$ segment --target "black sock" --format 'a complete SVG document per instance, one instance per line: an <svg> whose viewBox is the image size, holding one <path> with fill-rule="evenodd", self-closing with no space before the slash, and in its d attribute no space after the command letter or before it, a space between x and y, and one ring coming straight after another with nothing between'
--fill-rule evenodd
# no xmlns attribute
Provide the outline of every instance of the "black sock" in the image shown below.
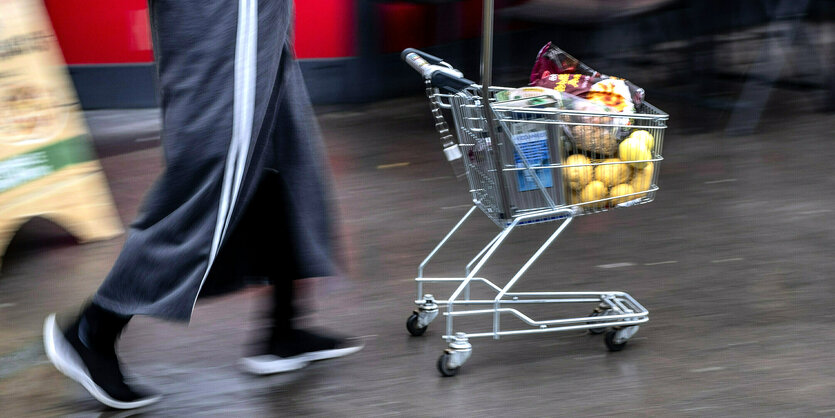
<svg viewBox="0 0 835 418"><path fill-rule="evenodd" d="M94 304L89 304L73 324L64 333L67 340L77 353L87 370L92 380L112 398L124 402L132 402L148 396L143 389L126 385L119 360L115 350L116 341L131 317L120 315Z"/></svg>
<svg viewBox="0 0 835 418"><path fill-rule="evenodd" d="M124 328L133 316L124 316L105 309L94 303L90 303L78 318L77 331L79 340L87 347L95 351L108 352L114 349L116 341Z"/></svg>
<svg viewBox="0 0 835 418"><path fill-rule="evenodd" d="M296 314L296 310L294 304L294 281L287 279L275 279L272 301L272 310L270 320L270 335L271 343L281 340L290 335L293 329L293 321Z"/></svg>

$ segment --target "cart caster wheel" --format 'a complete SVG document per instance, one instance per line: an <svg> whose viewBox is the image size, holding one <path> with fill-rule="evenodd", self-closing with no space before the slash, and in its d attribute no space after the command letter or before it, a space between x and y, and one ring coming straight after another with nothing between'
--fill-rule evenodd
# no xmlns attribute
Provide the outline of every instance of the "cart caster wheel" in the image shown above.
<svg viewBox="0 0 835 418"><path fill-rule="evenodd" d="M406 323L406 327L409 333L413 336L421 336L426 332L427 327L422 327L418 326L418 322L419 318L418 314L414 313L409 316Z"/></svg>
<svg viewBox="0 0 835 418"><path fill-rule="evenodd" d="M624 348L628 341L629 340L618 343L615 342L618 330L609 330L605 336L605 343L609 351L614 352L620 351Z"/></svg>
<svg viewBox="0 0 835 418"><path fill-rule="evenodd" d="M449 368L447 365L450 357L450 354L445 353L439 357L437 363L437 367L439 371L444 377L449 377L454 376L459 372L460 367L453 368Z"/></svg>
<svg viewBox="0 0 835 418"><path fill-rule="evenodd" d="M598 335L603 333L607 331L608 327L600 327L598 328L592 328L588 329L588 332L593 335ZM591 317L595 317L608 314L607 313L607 311L594 310L596 311L592 312L589 316ZM595 322L588 322L589 326Z"/></svg>

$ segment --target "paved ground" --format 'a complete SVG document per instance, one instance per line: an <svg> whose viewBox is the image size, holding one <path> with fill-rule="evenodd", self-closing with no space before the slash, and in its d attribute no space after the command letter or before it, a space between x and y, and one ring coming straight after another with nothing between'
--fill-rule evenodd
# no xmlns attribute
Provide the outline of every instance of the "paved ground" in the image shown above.
<svg viewBox="0 0 835 418"><path fill-rule="evenodd" d="M349 278L309 285L312 312L306 322L363 338L368 347L358 354L282 376L255 379L237 372L234 364L251 337L266 290L254 288L232 296L200 303L190 327L140 318L131 323L120 345L126 365L138 381L167 394L159 405L127 415L105 410L46 363L38 337L42 319L52 310L70 316L94 290L119 251L121 239L81 246L49 223L35 221L24 228L7 255L0 281L0 416L185 416L615 416L835 416L835 375L832 297L835 238L833 176L835 117L812 112L814 104L803 95L787 96L769 109L756 136L726 138L717 133L687 133L722 123L723 117L674 102L655 103L671 114L658 197L653 204L577 219L527 275L521 286L530 290L628 290L651 310L651 319L621 353L607 353L601 337L577 332L474 341L474 355L455 378L440 378L434 364L443 347L440 322L432 324L423 338L408 337L403 323L412 309L413 279L419 261L468 208L467 186L451 177L439 149L425 102L418 97L324 112L320 116L334 172L349 258ZM128 223L161 166L156 114L152 111L88 113L120 215ZM458 275L462 265L498 230L481 216L452 243L428 274ZM512 237L485 272L488 277L508 277L555 224L527 227Z"/></svg>

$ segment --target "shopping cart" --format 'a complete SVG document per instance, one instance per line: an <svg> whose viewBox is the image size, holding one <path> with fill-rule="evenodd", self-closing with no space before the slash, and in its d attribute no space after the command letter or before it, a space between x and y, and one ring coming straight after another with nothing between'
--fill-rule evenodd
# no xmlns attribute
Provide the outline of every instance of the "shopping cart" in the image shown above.
<svg viewBox="0 0 835 418"><path fill-rule="evenodd" d="M588 329L593 334L605 333L605 343L610 351L620 351L648 318L648 311L629 294L619 291L562 292L540 291L513 291L514 287L575 217L648 203L655 199L664 134L668 115L646 102L641 103L633 113L614 113L565 109L548 96L501 101L497 99L506 88L489 86L489 45L485 42L483 85L474 83L441 59L414 49L404 50L402 58L425 77L427 94L446 156L453 164L461 166L469 182L473 205L419 265L417 279L417 307L407 321L407 329L414 336L421 336L443 307L447 326L443 337L449 344L436 365L443 376L454 376L471 355L470 338L503 336ZM501 229L465 266L463 277L424 277L425 267L476 210L480 210ZM503 286L478 274L513 231L523 226L553 222L558 225L548 238ZM592 303L589 316L548 319L534 319L524 312L536 304ZM492 319L492 328L482 332L463 332L455 327L455 318L481 316ZM424 291L430 285L458 285L447 299L439 299ZM488 290L492 297L471 298L472 284ZM490 36L493 15L485 13L485 40ZM515 318L522 328L503 326L503 318ZM450 131L444 112L451 114L455 131ZM641 140L645 151L636 151L629 146ZM624 159L605 158L614 155L628 156Z"/></svg>

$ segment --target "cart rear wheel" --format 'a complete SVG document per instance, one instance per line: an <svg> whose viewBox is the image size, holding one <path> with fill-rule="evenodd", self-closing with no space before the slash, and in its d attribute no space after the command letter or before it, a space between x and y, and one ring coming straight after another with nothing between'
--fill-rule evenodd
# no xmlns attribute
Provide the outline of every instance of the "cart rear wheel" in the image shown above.
<svg viewBox="0 0 835 418"><path fill-rule="evenodd" d="M624 341L620 343L615 343L615 339L617 335L617 330L609 330L605 336L605 343L609 351L614 352L620 351L624 348L628 341Z"/></svg>
<svg viewBox="0 0 835 418"><path fill-rule="evenodd" d="M454 376L459 372L460 367L455 368L451 368L447 367L450 355L446 353L439 357L437 363L437 367L439 371L444 377L449 377Z"/></svg>
<svg viewBox="0 0 835 418"><path fill-rule="evenodd" d="M409 333L413 336L420 336L424 334L427 328L428 327L420 327L418 324L419 316L415 312L409 316L406 323L406 327Z"/></svg>

